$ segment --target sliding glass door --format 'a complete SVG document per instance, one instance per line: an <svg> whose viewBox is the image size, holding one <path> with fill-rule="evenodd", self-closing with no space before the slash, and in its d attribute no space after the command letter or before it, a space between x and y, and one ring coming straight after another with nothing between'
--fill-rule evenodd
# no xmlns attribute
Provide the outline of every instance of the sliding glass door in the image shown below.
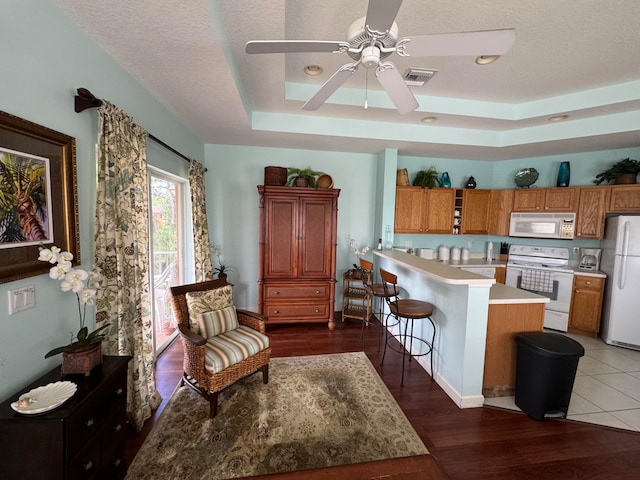
<svg viewBox="0 0 640 480"><path fill-rule="evenodd" d="M152 305L154 324L154 347L156 356L164 350L177 334L177 327L171 303L170 286L182 284L185 277L184 269L185 229L185 194L188 186L184 180L151 167L149 173L150 186L149 190L151 255L152 263L150 268Z"/></svg>

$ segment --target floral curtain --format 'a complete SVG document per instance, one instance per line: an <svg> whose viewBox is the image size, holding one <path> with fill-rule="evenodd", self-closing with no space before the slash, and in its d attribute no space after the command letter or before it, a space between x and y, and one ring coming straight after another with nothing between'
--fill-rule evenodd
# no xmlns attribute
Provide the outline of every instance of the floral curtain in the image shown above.
<svg viewBox="0 0 640 480"><path fill-rule="evenodd" d="M204 179L205 169L203 165L195 160L191 160L189 168L189 180L191 193L192 207L192 216L194 240L194 254L196 282L213 279L213 270L206 209L206 192Z"/></svg>
<svg viewBox="0 0 640 480"><path fill-rule="evenodd" d="M109 323L107 339L103 343L103 352L108 355L129 355L133 357L129 365L127 410L131 423L140 431L144 422L159 405L162 400L155 387L154 366L148 268L149 261L148 203L146 149L147 132L133 122L131 117L105 100L99 109L98 156L98 174L95 235L95 265L102 272L103 280L96 297L96 326Z"/></svg>

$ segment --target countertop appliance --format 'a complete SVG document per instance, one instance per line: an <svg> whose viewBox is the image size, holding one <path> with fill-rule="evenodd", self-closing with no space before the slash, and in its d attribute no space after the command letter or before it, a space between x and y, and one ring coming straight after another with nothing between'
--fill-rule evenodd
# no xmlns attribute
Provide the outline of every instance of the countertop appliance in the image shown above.
<svg viewBox="0 0 640 480"><path fill-rule="evenodd" d="M573 239L575 231L576 213L511 213L509 232L509 236L514 237L542 238L561 239Z"/></svg>
<svg viewBox="0 0 640 480"><path fill-rule="evenodd" d="M640 294L640 216L617 216L606 219L605 236L602 245L602 258L600 269L609 276L606 283L600 333L603 340L608 344L621 346L640 350Z"/></svg>
<svg viewBox="0 0 640 480"><path fill-rule="evenodd" d="M506 285L525 290L547 297L551 300L546 305L545 312L544 327L565 332L568 330L568 324L574 271L569 265L569 248L516 245L510 245L506 271Z"/></svg>
<svg viewBox="0 0 640 480"><path fill-rule="evenodd" d="M591 271L595 271L599 270L600 266L600 262L601 254L602 250L598 248L580 248L580 260L578 268L581 270Z"/></svg>

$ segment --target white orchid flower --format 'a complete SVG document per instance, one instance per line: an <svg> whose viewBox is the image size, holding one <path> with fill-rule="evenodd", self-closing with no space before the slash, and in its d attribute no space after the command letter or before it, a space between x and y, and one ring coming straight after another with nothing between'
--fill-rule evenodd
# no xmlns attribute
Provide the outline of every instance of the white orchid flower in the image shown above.
<svg viewBox="0 0 640 480"><path fill-rule="evenodd" d="M97 291L94 289L88 288L84 288L79 294L79 300L81 304L94 304L95 302L96 295Z"/></svg>
<svg viewBox="0 0 640 480"><path fill-rule="evenodd" d="M39 253L38 261L45 261L53 264L57 263L58 259L58 255L51 250L53 249L41 249Z"/></svg>

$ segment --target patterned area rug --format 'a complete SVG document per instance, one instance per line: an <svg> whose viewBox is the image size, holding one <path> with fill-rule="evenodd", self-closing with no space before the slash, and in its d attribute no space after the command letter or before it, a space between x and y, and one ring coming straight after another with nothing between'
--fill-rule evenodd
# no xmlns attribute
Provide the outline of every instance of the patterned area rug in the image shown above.
<svg viewBox="0 0 640 480"><path fill-rule="evenodd" d="M209 403L186 386L177 389L129 468L126 479L223 479L349 464L428 453L426 448L363 352L282 358L275 358L270 361L269 383L264 386L260 372L234 384L220 394L218 415L213 419L208 419Z"/></svg>

